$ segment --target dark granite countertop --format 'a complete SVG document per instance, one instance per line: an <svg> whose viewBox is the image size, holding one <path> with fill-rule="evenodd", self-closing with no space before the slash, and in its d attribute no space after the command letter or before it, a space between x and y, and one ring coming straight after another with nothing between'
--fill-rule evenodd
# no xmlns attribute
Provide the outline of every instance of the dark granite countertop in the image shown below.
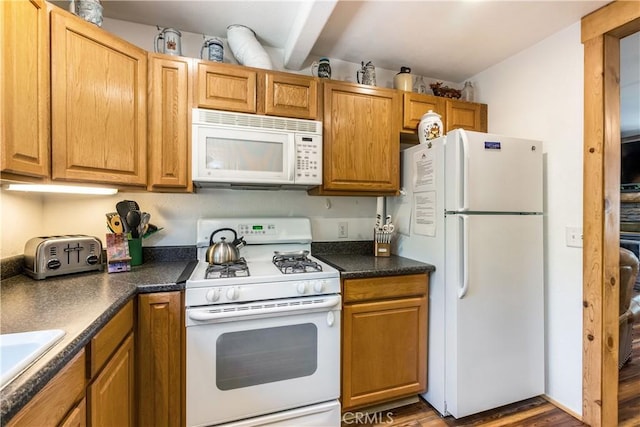
<svg viewBox="0 0 640 427"><path fill-rule="evenodd" d="M372 241L357 241L353 242L318 242L312 244L312 254L319 259L340 270L342 278L356 278L412 274L428 272L436 270L433 265L394 255L387 257L377 257L373 255L374 246Z"/></svg>
<svg viewBox="0 0 640 427"><path fill-rule="evenodd" d="M357 278L413 274L434 271L435 267L433 265L398 256L392 255L388 257L377 257L372 255L350 254L320 254L314 256L340 270L341 278Z"/></svg>
<svg viewBox="0 0 640 427"><path fill-rule="evenodd" d="M152 260L134 268L130 272L116 273L96 272L75 274L48 278L44 280L34 280L22 274L3 280L0 285L0 330L2 334L51 329L61 329L65 331L65 336L31 366L2 389L0 400L0 417L3 425L21 409L46 383L70 361L117 312L138 293L184 290L184 283L176 283L190 262L186 260L172 262Z"/></svg>

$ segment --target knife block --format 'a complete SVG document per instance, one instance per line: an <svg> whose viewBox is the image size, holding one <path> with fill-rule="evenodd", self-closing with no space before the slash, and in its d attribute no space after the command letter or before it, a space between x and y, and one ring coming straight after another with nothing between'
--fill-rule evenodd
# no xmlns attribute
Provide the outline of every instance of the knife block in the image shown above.
<svg viewBox="0 0 640 427"><path fill-rule="evenodd" d="M377 257L389 257L390 255L390 246L392 246L388 243L384 243L374 242L374 255Z"/></svg>

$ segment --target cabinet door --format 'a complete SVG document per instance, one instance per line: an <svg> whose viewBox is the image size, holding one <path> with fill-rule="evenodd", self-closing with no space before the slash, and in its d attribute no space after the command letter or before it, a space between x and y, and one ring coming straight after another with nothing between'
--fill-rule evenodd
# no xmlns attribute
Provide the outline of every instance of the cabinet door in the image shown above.
<svg viewBox="0 0 640 427"><path fill-rule="evenodd" d="M426 389L427 340L427 309L426 296L419 297L345 305L343 313L343 350L342 403L343 410L386 401L419 393Z"/></svg>
<svg viewBox="0 0 640 427"><path fill-rule="evenodd" d="M335 190L347 192L366 192L371 195L395 193L399 187L399 163L400 93L394 90L337 82L326 82L324 86L324 165L323 186L324 190Z"/></svg>
<svg viewBox="0 0 640 427"><path fill-rule="evenodd" d="M446 111L444 98L428 95L413 93L403 93L403 131L416 134L420 120L424 114L431 110L441 115L444 121L444 118Z"/></svg>
<svg viewBox="0 0 640 427"><path fill-rule="evenodd" d="M318 83L315 78L303 76L281 73L266 72L264 75L265 89L264 90L265 114L270 115L306 119L317 119L318 113Z"/></svg>
<svg viewBox="0 0 640 427"><path fill-rule="evenodd" d="M481 132L487 132L487 105L483 104L446 99L446 113L444 119L445 132L459 128Z"/></svg>
<svg viewBox="0 0 640 427"><path fill-rule="evenodd" d="M71 411L67 416L63 422L61 423L60 427L84 427L87 425L86 421L86 400L84 397Z"/></svg>
<svg viewBox="0 0 640 427"><path fill-rule="evenodd" d="M80 399L84 394L86 382L85 378L86 372L86 355L83 349L32 398L20 412L7 423L7 427L31 427L35 426L42 427L57 426Z"/></svg>
<svg viewBox="0 0 640 427"><path fill-rule="evenodd" d="M205 61L197 61L196 102L198 107L231 111L249 113L256 113L257 81L257 71L253 69L229 64L224 64Z"/></svg>
<svg viewBox="0 0 640 427"><path fill-rule="evenodd" d="M52 126L53 179L133 185L146 185L146 117L147 65L146 52L61 9L55 8L51 13Z"/></svg>
<svg viewBox="0 0 640 427"><path fill-rule="evenodd" d="M134 341L133 334L130 334L94 381L88 388L88 394L91 426L134 426L134 420Z"/></svg>
<svg viewBox="0 0 640 427"><path fill-rule="evenodd" d="M4 47L0 61L0 137L2 148L0 156L2 174L11 173L42 178L49 177L50 115L50 102L49 33L48 14L44 0L4 1L0 3L0 32Z"/></svg>
<svg viewBox="0 0 640 427"><path fill-rule="evenodd" d="M138 360L139 390L138 407L140 420L144 420L144 424L150 425L181 426L183 417L183 377L184 368L183 347L184 326L182 293L178 292L164 292L166 293L141 294L138 298Z"/></svg>
<svg viewBox="0 0 640 427"><path fill-rule="evenodd" d="M148 146L149 178L148 189L162 191L192 191L192 186L190 177L191 163L191 122L192 84L190 74L191 59L187 58L176 57L154 54L149 54L149 87Z"/></svg>

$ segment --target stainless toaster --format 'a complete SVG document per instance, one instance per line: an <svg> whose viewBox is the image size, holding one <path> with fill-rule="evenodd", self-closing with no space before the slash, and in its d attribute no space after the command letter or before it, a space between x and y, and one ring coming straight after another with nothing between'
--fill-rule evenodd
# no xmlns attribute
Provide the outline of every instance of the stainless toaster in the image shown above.
<svg viewBox="0 0 640 427"><path fill-rule="evenodd" d="M85 235L63 235L59 236L33 237L26 242L24 252L24 270L26 274L38 280L53 276L96 270L101 270L103 266L102 261L102 243L98 238Z"/></svg>

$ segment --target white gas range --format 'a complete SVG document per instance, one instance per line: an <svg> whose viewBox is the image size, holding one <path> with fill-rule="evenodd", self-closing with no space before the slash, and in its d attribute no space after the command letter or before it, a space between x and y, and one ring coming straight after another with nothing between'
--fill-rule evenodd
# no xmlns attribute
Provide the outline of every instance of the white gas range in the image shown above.
<svg viewBox="0 0 640 427"><path fill-rule="evenodd" d="M186 282L187 426L221 425L232 426L292 425L323 426L340 425L339 389L340 379L340 316L341 304L339 271L310 255L311 227L309 218L225 218L197 220L198 264ZM230 228L247 242L241 249L239 262L211 266L205 261L211 235L221 239L226 231L216 232L223 228Z"/></svg>

